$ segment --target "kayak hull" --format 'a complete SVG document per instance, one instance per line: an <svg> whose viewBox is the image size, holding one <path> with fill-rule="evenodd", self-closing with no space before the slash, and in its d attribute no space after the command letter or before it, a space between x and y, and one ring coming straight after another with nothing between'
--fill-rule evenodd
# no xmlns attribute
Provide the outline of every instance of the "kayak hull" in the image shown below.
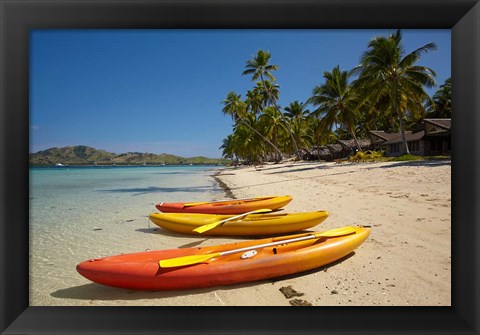
<svg viewBox="0 0 480 335"><path fill-rule="evenodd" d="M283 196L272 196L247 199L236 199L224 201L201 203L186 203L182 202L174 203L167 203L163 202L155 205L158 210L164 213L193 213L216 214L240 214L260 209L268 209L275 210L283 207L292 201L292 197L288 195Z"/></svg>
<svg viewBox="0 0 480 335"><path fill-rule="evenodd" d="M285 239L309 235L303 234L234 243L208 247L175 249L134 253L89 260L77 265L77 271L86 278L96 283L120 288L151 291L192 289L227 285L269 279L311 270L336 261L348 255L365 241L370 233L370 229L356 226L354 234L338 237L312 239L256 249L258 253L252 257L242 259L243 253L237 253L226 256L220 256L201 263L185 266L169 268L160 268L158 261L176 257L219 252L262 244Z"/></svg>
<svg viewBox="0 0 480 335"><path fill-rule="evenodd" d="M243 217L226 222L210 230L204 232L202 235L254 236L260 236L282 234L290 233L313 227L323 222L329 215L327 211L318 211L314 212L292 213L249 214ZM194 213L190 214L178 213L152 213L149 217L150 221L163 228L172 231L185 234L200 234L193 230L203 225L214 223L233 217L235 215L219 215Z"/></svg>

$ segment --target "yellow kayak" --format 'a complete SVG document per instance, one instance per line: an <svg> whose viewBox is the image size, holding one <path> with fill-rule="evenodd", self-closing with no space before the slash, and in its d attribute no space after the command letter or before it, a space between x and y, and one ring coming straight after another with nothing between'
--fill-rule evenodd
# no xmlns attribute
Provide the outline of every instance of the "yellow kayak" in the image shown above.
<svg viewBox="0 0 480 335"><path fill-rule="evenodd" d="M316 211L314 212L290 213L282 213L274 212L267 214L220 215L214 214L186 213L154 213L150 214L149 219L155 224L165 229L176 232L188 234L218 235L239 236L248 236L278 234L289 233L310 228L319 224L325 220L329 214L327 211ZM204 227L208 227L204 231L202 231ZM195 231L196 228L201 231Z"/></svg>

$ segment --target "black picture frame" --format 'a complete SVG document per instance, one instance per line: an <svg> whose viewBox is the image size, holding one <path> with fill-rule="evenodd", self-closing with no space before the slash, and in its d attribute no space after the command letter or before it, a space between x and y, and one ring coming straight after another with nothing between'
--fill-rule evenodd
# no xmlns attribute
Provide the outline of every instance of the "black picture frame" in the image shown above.
<svg viewBox="0 0 480 335"><path fill-rule="evenodd" d="M387 333L478 334L479 330L479 200L479 136L480 8L478 1L426 0L405 1L341 0L293 0L273 1L217 0L153 1L144 0L54 1L0 0L1 43L0 84L1 203L0 218L1 257L0 261L0 331L4 334L63 334L126 333L131 334L162 333L168 334L219 333L253 334L352 333L364 334ZM452 29L452 80L453 84L452 171L452 307L332 307L326 308L220 307L29 307L29 237L28 233L29 211L28 187L29 183L28 157L29 149L29 30L40 28L99 28L103 29L132 28L258 29L271 28L301 29L306 28L385 28Z"/></svg>

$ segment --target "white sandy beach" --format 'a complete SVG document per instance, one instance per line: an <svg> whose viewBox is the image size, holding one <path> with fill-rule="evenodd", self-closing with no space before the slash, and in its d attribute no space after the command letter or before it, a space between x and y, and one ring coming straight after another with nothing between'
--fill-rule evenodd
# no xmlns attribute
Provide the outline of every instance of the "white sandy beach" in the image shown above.
<svg viewBox="0 0 480 335"><path fill-rule="evenodd" d="M331 217L313 230L325 230L350 225L372 226L371 237L357 250L353 256L325 269L294 277L270 284L257 285L250 288L249 301L252 305L288 304L287 298L279 299L279 288L289 286L305 295L297 298L315 305L396 306L449 306L451 302L451 165L449 161L427 162L351 163L297 163L251 167L230 168L222 172L219 178L230 187L234 195L239 198L262 195L289 194L295 198L284 210L290 212L328 210ZM228 303L243 303L240 294L237 301L229 296Z"/></svg>

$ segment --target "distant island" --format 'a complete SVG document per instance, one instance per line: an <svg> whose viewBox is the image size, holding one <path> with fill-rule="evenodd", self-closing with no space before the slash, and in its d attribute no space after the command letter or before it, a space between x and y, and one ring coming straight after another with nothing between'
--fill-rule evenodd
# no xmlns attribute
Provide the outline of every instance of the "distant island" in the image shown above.
<svg viewBox="0 0 480 335"><path fill-rule="evenodd" d="M231 161L224 159L216 159L199 156L197 157L186 158L164 153L160 154L132 152L117 154L82 145L79 146L55 147L34 153L29 154L29 160L30 166L54 166L58 164L71 166L84 165L95 165L99 166L106 165L193 165L208 165L229 164Z"/></svg>

